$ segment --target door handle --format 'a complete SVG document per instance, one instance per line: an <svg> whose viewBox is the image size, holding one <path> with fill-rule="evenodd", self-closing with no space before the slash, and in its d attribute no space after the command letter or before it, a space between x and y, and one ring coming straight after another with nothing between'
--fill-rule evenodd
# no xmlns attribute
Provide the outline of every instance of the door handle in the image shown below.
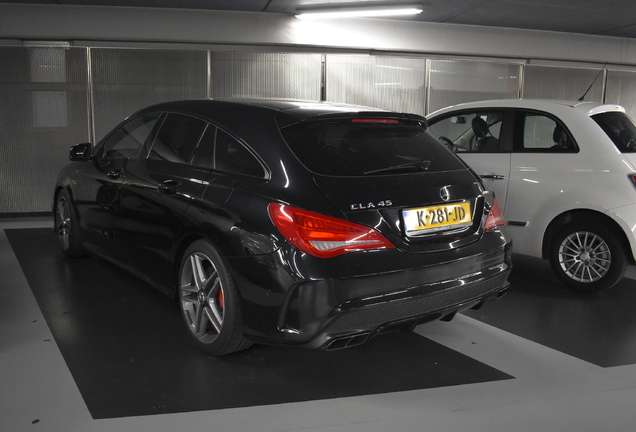
<svg viewBox="0 0 636 432"><path fill-rule="evenodd" d="M158 187L159 192L166 194L176 194L179 188L180 184L180 182L172 180L168 180L161 183Z"/></svg>
<svg viewBox="0 0 636 432"><path fill-rule="evenodd" d="M485 179L504 180L506 177L503 175L489 174L484 174L479 176L483 179Z"/></svg>

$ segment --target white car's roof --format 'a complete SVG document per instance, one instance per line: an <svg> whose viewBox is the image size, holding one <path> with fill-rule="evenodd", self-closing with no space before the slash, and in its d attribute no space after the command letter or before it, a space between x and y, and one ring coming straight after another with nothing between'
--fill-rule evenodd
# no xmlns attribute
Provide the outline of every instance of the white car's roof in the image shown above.
<svg viewBox="0 0 636 432"><path fill-rule="evenodd" d="M497 100L489 100L464 103L447 107L436 111L426 117L433 117L446 112L466 109L483 108L521 108L539 110L550 112L568 107L576 110L588 116L604 112L616 111L625 112L625 110L622 106L613 104L603 104L595 102L583 101L542 100L540 99L501 99Z"/></svg>

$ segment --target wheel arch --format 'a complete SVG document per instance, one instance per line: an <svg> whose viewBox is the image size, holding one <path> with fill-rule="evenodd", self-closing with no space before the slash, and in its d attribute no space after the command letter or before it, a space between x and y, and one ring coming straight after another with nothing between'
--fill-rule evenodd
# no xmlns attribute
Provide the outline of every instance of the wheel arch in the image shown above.
<svg viewBox="0 0 636 432"><path fill-rule="evenodd" d="M588 209L576 209L566 211L555 217L549 224L544 233L542 245L542 257L546 260L549 256L550 246L555 235L565 226L573 222L595 220L614 232L620 240L628 258L633 263L634 259L627 236L619 224L609 216L601 212Z"/></svg>
<svg viewBox="0 0 636 432"><path fill-rule="evenodd" d="M68 187L59 184L55 186L53 199L52 206L53 213L55 210L57 203L57 199L61 191L64 190L69 196L73 201L75 199L74 198L72 190Z"/></svg>

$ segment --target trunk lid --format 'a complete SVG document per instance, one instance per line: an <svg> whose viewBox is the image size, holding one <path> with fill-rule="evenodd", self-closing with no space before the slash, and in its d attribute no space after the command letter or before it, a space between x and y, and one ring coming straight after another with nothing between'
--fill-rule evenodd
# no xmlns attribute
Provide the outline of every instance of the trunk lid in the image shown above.
<svg viewBox="0 0 636 432"><path fill-rule="evenodd" d="M485 219L483 187L467 169L456 171L361 177L339 177L314 175L314 180L319 189L335 204L348 220L375 228L400 249L412 252L425 252L452 249L472 242L478 239ZM457 216L463 211L456 208L467 209L467 215L463 219Z"/></svg>

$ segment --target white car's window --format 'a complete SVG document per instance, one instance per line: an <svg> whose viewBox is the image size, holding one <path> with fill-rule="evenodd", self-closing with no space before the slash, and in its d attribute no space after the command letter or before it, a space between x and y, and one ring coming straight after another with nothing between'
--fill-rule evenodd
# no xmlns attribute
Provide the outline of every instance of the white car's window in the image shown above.
<svg viewBox="0 0 636 432"><path fill-rule="evenodd" d="M595 115L591 117L605 132L612 140L618 149L623 153L627 153L636 152L636 127L627 115L621 112L609 112Z"/></svg>
<svg viewBox="0 0 636 432"><path fill-rule="evenodd" d="M467 112L447 117L429 125L429 132L446 144L452 143L456 152L473 152L490 153L499 151L499 141L503 116L503 112L499 111L482 111L478 112Z"/></svg>
<svg viewBox="0 0 636 432"><path fill-rule="evenodd" d="M522 147L523 151L534 152L575 152L577 149L565 128L552 118L542 114L534 113L527 113L524 118L523 127L523 136Z"/></svg>
<svg viewBox="0 0 636 432"><path fill-rule="evenodd" d="M525 119L524 130L524 148L529 149L548 149L555 145L553 138L553 132L556 126L556 121L542 115L527 115Z"/></svg>

